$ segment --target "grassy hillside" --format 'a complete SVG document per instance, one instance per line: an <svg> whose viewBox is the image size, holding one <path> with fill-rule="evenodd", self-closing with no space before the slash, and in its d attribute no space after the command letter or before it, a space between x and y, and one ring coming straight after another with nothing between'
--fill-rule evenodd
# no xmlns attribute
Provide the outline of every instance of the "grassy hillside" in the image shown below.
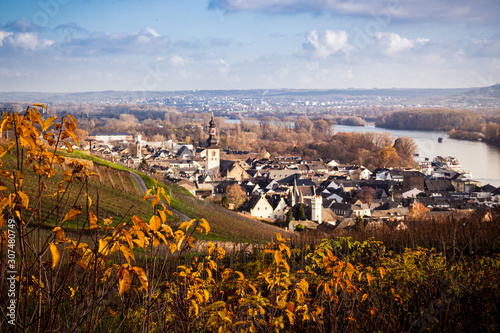
<svg viewBox="0 0 500 333"><path fill-rule="evenodd" d="M40 218L41 222L45 221L52 225L61 218L60 214L67 209L76 206L86 207L87 203L86 193L90 196L92 203L90 209L101 220L112 216L114 221L127 220L133 215L137 215L144 219L149 219L153 211L150 204L142 200L142 195L127 171L122 171L94 162L91 170L99 175L99 177L90 177L87 185L79 181L75 182L66 193L53 196L57 191L57 185L63 178L63 168L57 166L55 175L48 180L47 187L42 196L43 203ZM35 200L39 195L38 177L33 171L31 167L23 169L24 183L24 189L31 200L30 207L34 206ZM4 158L4 169L13 170L17 163L13 156L7 154ZM84 218L77 218L67 223L72 227L82 226ZM6 187L12 190L12 184L6 183ZM58 197L63 199L58 207ZM37 218L33 223L39 223Z"/></svg>
<svg viewBox="0 0 500 333"><path fill-rule="evenodd" d="M189 192L182 188L173 184L169 184L159 181L157 185L165 188L167 193L171 196L171 206L191 218L196 219L204 218L210 223L211 231L208 235L198 235L197 238L201 238L215 240L228 240L242 242L266 242L276 237L276 232L282 233L286 232L282 229L259 222L228 210L210 202L205 201L194 198ZM66 155L69 157L74 157L91 160L100 172L101 177L117 174L127 183L134 182L127 168L101 159L78 152ZM144 174L140 174L149 189L154 186L154 180L150 177ZM138 195L138 189L136 186L134 194L138 196L129 199L133 201L141 201L143 197ZM112 181L105 179L102 184L110 183L113 184L120 183L116 179ZM172 220L172 225L177 226L179 220ZM105 200L113 207L112 199ZM118 207L129 207L118 203ZM108 194L113 197L113 193Z"/></svg>

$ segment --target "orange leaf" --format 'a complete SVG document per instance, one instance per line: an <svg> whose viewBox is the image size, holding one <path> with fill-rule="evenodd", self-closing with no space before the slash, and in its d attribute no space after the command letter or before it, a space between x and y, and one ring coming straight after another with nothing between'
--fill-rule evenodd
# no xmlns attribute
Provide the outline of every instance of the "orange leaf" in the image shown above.
<svg viewBox="0 0 500 333"><path fill-rule="evenodd" d="M65 223L63 222L71 220L73 219L81 214L81 211L79 209L73 208L65 215L64 221L63 219L62 223Z"/></svg>
<svg viewBox="0 0 500 333"><path fill-rule="evenodd" d="M97 219L97 217L93 212L89 212L90 229L98 229L99 227Z"/></svg>
<svg viewBox="0 0 500 333"><path fill-rule="evenodd" d="M49 244L52 257L52 268L55 268L60 260L60 253L57 247L54 243L51 243Z"/></svg>
<svg viewBox="0 0 500 333"><path fill-rule="evenodd" d="M119 281L119 295L123 294L124 293L129 290L132 280L132 278L128 270L122 265L118 273Z"/></svg>
<svg viewBox="0 0 500 333"><path fill-rule="evenodd" d="M386 271L384 267L380 267L379 270L380 270L381 278L383 279L386 273Z"/></svg>
<svg viewBox="0 0 500 333"><path fill-rule="evenodd" d="M58 227L57 227L52 230L55 234L56 238L61 241L64 241L65 239L64 230L62 228Z"/></svg>
<svg viewBox="0 0 500 333"><path fill-rule="evenodd" d="M147 292L148 289L148 280L144 270L142 268L138 267L133 267L129 270L131 271L137 275L142 286Z"/></svg>

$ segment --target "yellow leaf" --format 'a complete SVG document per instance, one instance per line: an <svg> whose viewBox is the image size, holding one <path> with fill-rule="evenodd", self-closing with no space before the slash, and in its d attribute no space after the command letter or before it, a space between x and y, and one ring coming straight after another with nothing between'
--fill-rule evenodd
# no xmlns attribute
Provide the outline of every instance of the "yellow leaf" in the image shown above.
<svg viewBox="0 0 500 333"><path fill-rule="evenodd" d="M361 302L365 301L368 297L368 294L364 294L362 297L362 298Z"/></svg>
<svg viewBox="0 0 500 333"><path fill-rule="evenodd" d="M274 254L275 259L276 263L276 265L279 265L281 263L282 259L282 255L280 251L275 251Z"/></svg>
<svg viewBox="0 0 500 333"><path fill-rule="evenodd" d="M56 238L61 241L64 241L65 239L64 230L62 228L58 227L57 227L52 230L55 234Z"/></svg>
<svg viewBox="0 0 500 333"><path fill-rule="evenodd" d="M60 260L60 253L57 247L54 243L51 243L49 244L52 257L52 268L55 268Z"/></svg>
<svg viewBox="0 0 500 333"><path fill-rule="evenodd" d="M144 196L143 199L144 201L148 200L152 198L153 197L148 195L152 192L152 189L148 189L148 190Z"/></svg>
<svg viewBox="0 0 500 333"><path fill-rule="evenodd" d="M194 310L196 316L198 316L199 313L199 309L197 304L196 301L192 299L191 302L193 306Z"/></svg>
<svg viewBox="0 0 500 333"><path fill-rule="evenodd" d="M110 217L106 219L103 221L103 222L106 227L110 225L112 222L112 218L114 217Z"/></svg>
<svg viewBox="0 0 500 333"><path fill-rule="evenodd" d="M370 311L370 313L372 316L376 314L376 310L378 309L374 308L371 308Z"/></svg>
<svg viewBox="0 0 500 333"><path fill-rule="evenodd" d="M93 212L89 212L90 229L98 229L99 227L97 219L97 217Z"/></svg>
<svg viewBox="0 0 500 333"><path fill-rule="evenodd" d="M203 218L202 218L200 222L200 226L204 228L207 235L210 230L210 226L208 222Z"/></svg>
<svg viewBox="0 0 500 333"><path fill-rule="evenodd" d="M290 325L293 325L294 323L294 316L292 312L291 313L288 309L286 310L285 311L286 315L289 321Z"/></svg>
<svg viewBox="0 0 500 333"><path fill-rule="evenodd" d="M132 280L132 278L128 270L122 265L118 273L119 281L119 295L123 294L124 293L129 290Z"/></svg>
<svg viewBox="0 0 500 333"><path fill-rule="evenodd" d="M131 218L135 226L144 231L149 231L149 226L138 216L135 215Z"/></svg>
<svg viewBox="0 0 500 333"><path fill-rule="evenodd" d="M2 146L1 148L0 146L0 158L4 156L14 145L15 147L15 142L14 142L7 146L7 147L4 151Z"/></svg>
<svg viewBox="0 0 500 333"><path fill-rule="evenodd" d="M69 142L65 141L62 143L64 143L67 148L67 149L69 153L73 152L73 150L72 146Z"/></svg>
<svg viewBox="0 0 500 333"><path fill-rule="evenodd" d="M148 280L144 270L142 268L138 267L133 267L129 270L131 271L137 275L142 286L143 289L147 291L148 289Z"/></svg>
<svg viewBox="0 0 500 333"><path fill-rule="evenodd" d="M170 207L171 200L169 196L164 193L164 191L161 192L162 195L165 199L167 203L167 205L169 205Z"/></svg>
<svg viewBox="0 0 500 333"><path fill-rule="evenodd" d="M371 274L367 273L366 274L367 280L369 285L371 285L372 278Z"/></svg>
<svg viewBox="0 0 500 333"><path fill-rule="evenodd" d="M215 245L211 242L209 242L207 246L209 252L209 256L212 256L214 251Z"/></svg>
<svg viewBox="0 0 500 333"><path fill-rule="evenodd" d="M22 201L22 203L23 207L28 208L29 203L29 199L27 195L23 192L21 191L19 191L17 192Z"/></svg>
<svg viewBox="0 0 500 333"><path fill-rule="evenodd" d="M132 236L129 231L125 230L127 229L122 229L121 232L125 237L127 242L128 242L130 248L132 249L133 247Z"/></svg>
<svg viewBox="0 0 500 333"><path fill-rule="evenodd" d="M161 222L164 223L166 222L166 215L164 211L160 210L159 209L159 213L161 220Z"/></svg>
<svg viewBox="0 0 500 333"><path fill-rule="evenodd" d="M38 103L34 103L33 106L38 106L44 108L42 109L47 109L47 107L43 104Z"/></svg>
<svg viewBox="0 0 500 333"><path fill-rule="evenodd" d="M381 278L383 279L385 275L386 271L384 267L380 267L379 270L380 270Z"/></svg>
<svg viewBox="0 0 500 333"><path fill-rule="evenodd" d="M216 250L217 254L216 259L223 259L225 255L225 251L222 247L218 247Z"/></svg>
<svg viewBox="0 0 500 333"><path fill-rule="evenodd" d="M192 223L196 221L197 220L193 219L192 220L188 222L184 222L180 225L178 229L186 229L186 232L192 224Z"/></svg>
<svg viewBox="0 0 500 333"><path fill-rule="evenodd" d="M58 118L56 117L51 117L47 119L43 122L42 131L44 131L45 132L50 126L53 122L54 121Z"/></svg>
<svg viewBox="0 0 500 333"><path fill-rule="evenodd" d="M162 224L163 231L164 231L167 237L172 237L173 235L171 227L165 224Z"/></svg>
<svg viewBox="0 0 500 333"><path fill-rule="evenodd" d="M145 246L145 237L144 233L140 230L138 230L137 229L136 234L139 240L139 244L138 245L140 248L144 248Z"/></svg>
<svg viewBox="0 0 500 333"><path fill-rule="evenodd" d="M105 256L107 256L110 250L110 247L108 246L108 242L102 239L99 239L99 247L98 252Z"/></svg>
<svg viewBox="0 0 500 333"><path fill-rule="evenodd" d="M169 248L172 254L173 253L176 251L177 247L175 243L169 243Z"/></svg>
<svg viewBox="0 0 500 333"><path fill-rule="evenodd" d="M161 220L157 215L153 215L150 220L149 223L149 225L150 229L154 231L154 232L158 231L162 224Z"/></svg>
<svg viewBox="0 0 500 333"><path fill-rule="evenodd" d="M152 200L151 204L153 208L160 202L160 198L158 194L157 194L153 196L153 200Z"/></svg>
<svg viewBox="0 0 500 333"><path fill-rule="evenodd" d="M168 242L164 235L160 232L159 233L158 231L157 236L163 240L166 245Z"/></svg>
<svg viewBox="0 0 500 333"><path fill-rule="evenodd" d="M66 221L72 220L73 219L81 214L81 211L79 209L73 208L65 215L65 216L62 222L63 224Z"/></svg>
<svg viewBox="0 0 500 333"><path fill-rule="evenodd" d="M68 114L65 116L67 117L71 120L75 127L77 126L77 122L75 118L71 115L69 114Z"/></svg>
<svg viewBox="0 0 500 333"><path fill-rule="evenodd" d="M130 266L130 259L133 259L135 262L135 259L132 252L129 248L124 245L120 243L119 244L120 249L128 263Z"/></svg>

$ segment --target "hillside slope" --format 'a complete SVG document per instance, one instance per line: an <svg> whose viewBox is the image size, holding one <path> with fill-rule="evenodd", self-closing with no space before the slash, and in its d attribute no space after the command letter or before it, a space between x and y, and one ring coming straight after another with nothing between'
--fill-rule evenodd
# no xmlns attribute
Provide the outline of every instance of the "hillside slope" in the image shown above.
<svg viewBox="0 0 500 333"><path fill-rule="evenodd" d="M225 240L241 242L267 242L276 237L276 233L289 236L294 234L282 229L268 224L257 221L226 209L211 202L200 200L195 198L189 194L183 189L173 184L166 184L159 181L157 185L164 187L171 196L171 207L173 211L179 213L180 217L177 216L169 222L174 226L178 225L180 221L190 219L198 219L205 218L210 224L211 228L211 232L205 236L199 235L198 238L217 240ZM115 174L119 175L124 182L134 184L134 194L130 196L120 190L118 192L129 200L128 205L135 203L142 207L144 204L150 208L150 204L142 201L143 192L137 184L136 177L131 175L130 171L134 171L98 158L94 156L90 156L79 153L68 155L69 156L76 156L79 158L91 160L93 164L100 172L101 178ZM145 181L147 188L152 188L155 182L149 177L141 173L140 176ZM129 207L125 203L121 204L120 200L115 200L117 209L121 211ZM104 184L112 184L112 181L106 178L101 182ZM106 202L114 201L108 198ZM121 184L115 180L114 184ZM142 215L140 216L149 219L149 218Z"/></svg>

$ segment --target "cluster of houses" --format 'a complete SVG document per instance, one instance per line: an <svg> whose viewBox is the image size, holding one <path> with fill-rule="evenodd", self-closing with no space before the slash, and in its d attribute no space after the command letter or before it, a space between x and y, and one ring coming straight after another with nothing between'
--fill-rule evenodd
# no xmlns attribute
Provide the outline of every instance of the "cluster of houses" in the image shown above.
<svg viewBox="0 0 500 333"><path fill-rule="evenodd" d="M246 201L237 209L242 213L260 219L274 221L288 221L290 229L299 223L313 229L321 224L336 226L354 221L360 217L367 221L403 221L417 201L428 209L427 214L447 214L495 207L500 204L500 189L490 185L481 186L479 182L473 180L470 174L460 172L446 165L441 157L439 161L425 162L418 170L389 169L383 168L371 171L361 166L341 165L335 161L307 161L295 156L272 158L246 152L222 151L218 146L216 129L213 117L208 127L209 135L206 147L198 148L171 142L155 143L143 141L140 136L134 139L137 150L136 157L124 156L121 161L130 165L137 165L143 160L147 161L151 172L155 172L185 188L195 196L202 198L223 198L231 187L238 186L246 196ZM113 148L108 146L109 151L113 152ZM297 215L303 210L303 216ZM305 218L305 222L296 220Z"/></svg>

